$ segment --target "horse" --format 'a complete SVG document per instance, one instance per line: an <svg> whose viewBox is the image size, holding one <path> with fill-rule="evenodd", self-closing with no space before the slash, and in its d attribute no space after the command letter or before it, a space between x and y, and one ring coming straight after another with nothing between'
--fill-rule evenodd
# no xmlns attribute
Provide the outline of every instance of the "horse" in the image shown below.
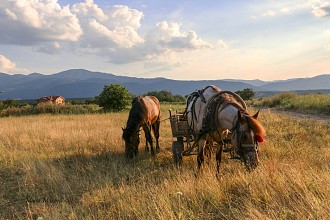
<svg viewBox="0 0 330 220"><path fill-rule="evenodd" d="M122 138L124 139L125 143L125 154L127 158L132 158L137 156L138 152L138 146L140 142L139 133L141 126L143 129L145 134L146 142L145 151L149 152L148 142L150 145L152 155L155 155L155 151L153 146L153 142L151 132L152 128L156 141L156 150L159 151L159 143L158 141L159 137L160 115L160 105L159 101L156 97L152 96L147 96L143 97L139 96L133 99L127 122L125 128L122 128L123 132Z"/></svg>
<svg viewBox="0 0 330 220"><path fill-rule="evenodd" d="M258 156L258 143L263 141L262 136L266 135L266 131L259 121L257 120L259 111L252 116L247 112L245 103L242 98L235 93L228 91L221 91L218 87L211 85L191 94L187 97L186 106L186 111L189 128L190 129L198 147L198 153L197 157L198 167L199 170L204 160L204 155L203 151L205 147L206 142L210 143L217 142L219 147L216 151L217 174L219 171L221 159L225 139L224 134L230 133L229 136L231 143L235 152L245 165L247 170L251 170L257 167L259 161Z"/></svg>

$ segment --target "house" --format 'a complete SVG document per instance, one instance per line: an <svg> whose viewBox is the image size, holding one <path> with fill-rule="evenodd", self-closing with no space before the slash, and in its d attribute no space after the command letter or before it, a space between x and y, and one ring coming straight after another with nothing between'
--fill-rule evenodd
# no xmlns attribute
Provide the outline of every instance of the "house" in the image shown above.
<svg viewBox="0 0 330 220"><path fill-rule="evenodd" d="M59 105L65 105L65 98L64 98L61 96L44 96L46 97L42 97L39 99L37 101L38 104L45 103Z"/></svg>

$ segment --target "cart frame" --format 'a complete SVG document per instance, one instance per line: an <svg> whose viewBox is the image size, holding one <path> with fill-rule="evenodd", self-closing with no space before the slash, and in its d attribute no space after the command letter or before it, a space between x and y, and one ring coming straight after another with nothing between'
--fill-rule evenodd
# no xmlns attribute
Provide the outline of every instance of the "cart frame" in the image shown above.
<svg viewBox="0 0 330 220"><path fill-rule="evenodd" d="M196 155L198 153L194 151L193 151L197 145L197 142L191 132L189 126L185 112L177 112L176 110L174 115L172 111L173 110L169 110L170 115L169 119L170 119L171 128L172 132L172 137L177 139L172 141L172 148L174 163L177 165L181 165L182 161L182 156ZM186 143L186 148L185 146Z"/></svg>

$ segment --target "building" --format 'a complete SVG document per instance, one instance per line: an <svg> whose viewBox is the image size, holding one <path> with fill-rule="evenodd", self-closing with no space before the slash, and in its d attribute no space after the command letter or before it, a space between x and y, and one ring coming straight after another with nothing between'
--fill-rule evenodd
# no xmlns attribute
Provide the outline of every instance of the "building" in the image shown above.
<svg viewBox="0 0 330 220"><path fill-rule="evenodd" d="M45 103L59 105L65 105L65 99L61 96L44 96L46 97L41 97L41 98L37 100L37 104Z"/></svg>

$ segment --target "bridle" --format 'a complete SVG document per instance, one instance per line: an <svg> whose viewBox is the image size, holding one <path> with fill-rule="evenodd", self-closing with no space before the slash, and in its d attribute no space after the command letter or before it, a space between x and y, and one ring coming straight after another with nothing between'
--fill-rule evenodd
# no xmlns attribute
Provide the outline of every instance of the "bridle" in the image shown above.
<svg viewBox="0 0 330 220"><path fill-rule="evenodd" d="M233 139L236 135L236 138L238 150L240 150L244 153L251 152L255 151L258 152L258 143L255 139L253 144L244 144L243 142L245 134L244 133L250 130L244 131L240 131L240 123L236 115L233 122L233 124L234 124L231 130L230 128L230 132L233 134L232 137ZM245 115L244 118L248 118ZM247 120L249 119L245 119Z"/></svg>

